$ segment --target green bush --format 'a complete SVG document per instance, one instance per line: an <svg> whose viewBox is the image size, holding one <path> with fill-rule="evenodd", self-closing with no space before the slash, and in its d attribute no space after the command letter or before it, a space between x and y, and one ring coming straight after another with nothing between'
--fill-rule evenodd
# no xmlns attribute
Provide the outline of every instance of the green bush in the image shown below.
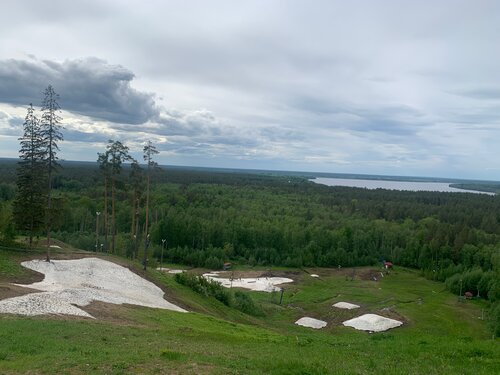
<svg viewBox="0 0 500 375"><path fill-rule="evenodd" d="M232 307L243 312L244 313L256 316L262 316L263 312L257 307L251 297L247 294L238 290L233 294L232 292L224 287L217 281L207 279L201 276L198 276L186 273L181 273L174 276L176 282L189 287L194 291L205 296L214 298L223 303L227 306Z"/></svg>
<svg viewBox="0 0 500 375"><path fill-rule="evenodd" d="M205 296L209 297L213 297L228 306L230 306L231 302L231 293L226 289L219 283L215 281L207 279L201 276L192 275L187 273L181 273L175 275L175 279L179 284L185 285L189 287L196 292Z"/></svg>
<svg viewBox="0 0 500 375"><path fill-rule="evenodd" d="M247 314L257 316L262 316L263 312L257 307L251 297L247 294L241 291L236 291L234 294L234 307L239 310Z"/></svg>

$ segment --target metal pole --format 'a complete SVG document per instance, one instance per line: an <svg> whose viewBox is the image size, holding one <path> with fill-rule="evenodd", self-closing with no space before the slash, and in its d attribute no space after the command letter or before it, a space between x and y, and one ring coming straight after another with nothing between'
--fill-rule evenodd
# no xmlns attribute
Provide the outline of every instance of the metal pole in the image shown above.
<svg viewBox="0 0 500 375"><path fill-rule="evenodd" d="M99 251L98 250L99 236L99 220L100 212L98 211L96 211L96 237L95 252Z"/></svg>
<svg viewBox="0 0 500 375"><path fill-rule="evenodd" d="M160 271L163 267L162 268L163 259L163 253L165 245L166 239L162 239L161 257L160 260Z"/></svg>

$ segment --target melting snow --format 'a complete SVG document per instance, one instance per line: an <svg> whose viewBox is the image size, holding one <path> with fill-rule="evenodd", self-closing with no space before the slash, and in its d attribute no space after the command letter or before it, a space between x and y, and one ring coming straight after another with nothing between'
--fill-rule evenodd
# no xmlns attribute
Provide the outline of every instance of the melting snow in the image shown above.
<svg viewBox="0 0 500 375"><path fill-rule="evenodd" d="M403 323L399 321L374 314L366 314L359 317L349 320L343 322L343 325L352 327L358 330L362 330L374 332L380 332L397 327L403 324Z"/></svg>
<svg viewBox="0 0 500 375"><path fill-rule="evenodd" d="M259 291L270 292L282 290L276 285L293 282L293 280L288 278L276 277L247 278L237 278L233 279L225 278L220 278L216 272L211 272L203 275L205 278L216 281L220 283L227 288L233 287L237 287L249 289L255 291Z"/></svg>
<svg viewBox="0 0 500 375"><path fill-rule="evenodd" d="M23 262L22 266L45 274L44 280L30 285L18 285L43 291L39 293L34 293L6 299L0 301L0 313L8 313L28 315L63 314L91 317L92 316L75 306L85 306L94 301L99 301L116 304L131 304L149 307L167 309L182 312L187 311L163 299L164 293L159 287L137 275L126 268L111 262L96 258L86 258L75 260L56 260L49 262L38 260Z"/></svg>
<svg viewBox="0 0 500 375"><path fill-rule="evenodd" d="M360 307L359 305L353 304L346 302L338 302L331 306L342 309L355 309Z"/></svg>
<svg viewBox="0 0 500 375"><path fill-rule="evenodd" d="M303 317L296 321L295 324L302 326L311 328L318 329L324 328L327 324L327 322L313 318L309 317Z"/></svg>

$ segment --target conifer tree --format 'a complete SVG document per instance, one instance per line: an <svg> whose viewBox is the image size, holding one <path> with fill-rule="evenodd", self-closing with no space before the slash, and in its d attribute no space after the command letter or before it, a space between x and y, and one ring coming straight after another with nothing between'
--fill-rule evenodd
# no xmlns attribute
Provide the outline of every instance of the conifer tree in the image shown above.
<svg viewBox="0 0 500 375"><path fill-rule="evenodd" d="M50 247L52 220L52 178L53 174L59 165L57 161L57 152L59 149L57 142L63 140L60 123L62 119L58 114L60 111L60 107L58 103L59 96L50 84L45 90L42 105L42 111L40 131L40 136L44 150L44 154L43 158L47 174L48 185L47 194L48 197L47 202L46 227L47 231L47 261L50 261Z"/></svg>
<svg viewBox="0 0 500 375"><path fill-rule="evenodd" d="M109 140L106 152L109 158L110 167L110 171L112 194L112 218L111 229L112 241L111 250L114 254L115 250L116 224L116 209L115 211L116 204L115 200L116 192L116 184L121 173L122 169L122 163L126 161L131 161L133 160L129 153L129 148L118 141Z"/></svg>
<svg viewBox="0 0 500 375"><path fill-rule="evenodd" d="M144 159L147 163L147 177L146 200L146 207L145 230L146 235L145 242L145 246L143 262L143 267L145 271L147 267L147 253L150 242L149 233L149 205L150 191L151 175L153 168L157 167L157 163L153 161L152 157L160 152L156 148L149 140L143 148L144 156L143 154Z"/></svg>
<svg viewBox="0 0 500 375"><path fill-rule="evenodd" d="M29 241L29 247L32 248L33 238L34 234L43 227L45 210L45 204L47 197L45 188L47 175L44 165L44 158L45 152L41 136L40 122L35 115L33 105L29 105L23 126L24 130L23 136L19 138L21 147L19 152L20 156L17 171L17 194L14 202L13 211L14 220L18 229L24 230L28 233Z"/></svg>

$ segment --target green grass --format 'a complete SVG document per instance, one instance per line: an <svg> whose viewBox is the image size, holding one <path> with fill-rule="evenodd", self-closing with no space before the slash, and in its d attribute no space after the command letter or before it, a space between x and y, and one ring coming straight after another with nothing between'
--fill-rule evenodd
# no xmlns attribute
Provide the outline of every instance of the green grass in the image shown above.
<svg viewBox="0 0 500 375"><path fill-rule="evenodd" d="M228 374L472 374L497 374L500 367L499 341L491 338L484 321L480 320L482 304L474 301L460 302L452 295L443 290L443 285L423 279L415 271L400 269L378 282L357 280L348 282L345 277L336 275L314 279L305 274L300 282L287 287L282 305L278 305L279 296L266 293L250 293L265 313L265 317L252 317L225 306L213 298L206 298L175 282L172 276L149 270L148 277L166 286L171 299L196 312L184 314L161 310L126 306L117 308L114 320L99 320L45 317L28 318L0 314L0 373L67 373L71 374L88 373L126 374L131 373ZM379 313L381 309L388 308L406 319L404 326L384 333L370 334L336 324L346 318L356 316L359 312L332 309L331 305L339 300L362 304L361 311ZM325 329L317 331L293 325L295 319L308 315L329 321ZM7 264L13 265L0 258L0 270Z"/></svg>

